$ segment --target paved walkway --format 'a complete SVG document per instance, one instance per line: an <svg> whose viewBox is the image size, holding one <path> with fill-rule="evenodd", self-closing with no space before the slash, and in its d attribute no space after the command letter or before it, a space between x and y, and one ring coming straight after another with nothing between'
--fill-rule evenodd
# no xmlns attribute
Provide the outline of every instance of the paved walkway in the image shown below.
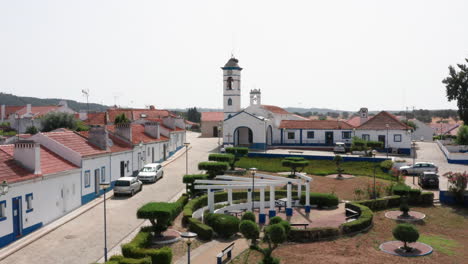
<svg viewBox="0 0 468 264"><path fill-rule="evenodd" d="M235 240L224 241L218 240L213 240L209 242L202 245L191 252L191 264L207 264L216 263L216 257L222 250L228 246L233 242L235 242L234 248L232 253L232 257L234 258L245 250L249 247L249 242L243 238L239 238ZM187 263L187 256L184 256L175 262L175 264L183 264Z"/></svg>
<svg viewBox="0 0 468 264"><path fill-rule="evenodd" d="M89 204L77 210L84 210L84 212L75 211L66 216L72 219L68 222L62 219L44 227L14 244L3 248L0 252L0 256L9 255L0 261L3 263L69 263L91 263L103 258L103 210L102 197ZM135 218L137 208L150 201L169 201L183 190L182 176L185 172L185 155L179 155L183 157L176 159L171 163L165 166L165 176L155 184L144 185L143 191L132 197L124 197L110 198L107 203L107 234L108 248L111 249L118 245L142 224L143 220ZM187 136L192 148L188 153L189 167L189 173L198 173L197 164L201 161L207 160L208 153L217 150L217 138L199 138L199 133L188 133ZM23 242L23 247L11 254L6 254ZM31 239L37 234L36 240L26 243L26 239ZM48 233L39 236L39 232L44 231L50 229ZM58 221L66 222L61 226ZM59 226L53 227L54 223Z"/></svg>

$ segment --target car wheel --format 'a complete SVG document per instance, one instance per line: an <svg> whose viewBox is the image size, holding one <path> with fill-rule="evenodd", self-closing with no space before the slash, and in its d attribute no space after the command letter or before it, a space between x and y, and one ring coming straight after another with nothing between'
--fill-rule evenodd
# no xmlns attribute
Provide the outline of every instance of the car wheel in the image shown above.
<svg viewBox="0 0 468 264"><path fill-rule="evenodd" d="M401 173L403 175L408 175L408 171L406 170L402 170Z"/></svg>

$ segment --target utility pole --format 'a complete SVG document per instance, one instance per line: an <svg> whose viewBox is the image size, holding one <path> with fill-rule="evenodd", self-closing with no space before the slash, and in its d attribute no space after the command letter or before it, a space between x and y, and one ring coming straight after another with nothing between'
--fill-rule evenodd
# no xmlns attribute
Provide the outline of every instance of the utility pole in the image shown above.
<svg viewBox="0 0 468 264"><path fill-rule="evenodd" d="M85 97L86 95L87 109L87 113L89 113L89 89L82 89L82 93Z"/></svg>

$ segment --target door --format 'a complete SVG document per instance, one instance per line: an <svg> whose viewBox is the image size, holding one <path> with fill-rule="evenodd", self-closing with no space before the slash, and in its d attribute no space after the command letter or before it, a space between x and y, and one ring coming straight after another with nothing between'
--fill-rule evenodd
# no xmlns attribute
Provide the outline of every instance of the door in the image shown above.
<svg viewBox="0 0 468 264"><path fill-rule="evenodd" d="M22 209L21 196L12 199L12 203L13 223L13 233L15 237L16 238L21 236L22 234Z"/></svg>
<svg viewBox="0 0 468 264"><path fill-rule="evenodd" d="M378 135L378 141L383 143L384 148L386 148L386 136L384 135Z"/></svg>
<svg viewBox="0 0 468 264"><path fill-rule="evenodd" d="M156 162L155 161L155 156L154 147L152 147L151 151L152 155L151 153L152 157L152 163Z"/></svg>
<svg viewBox="0 0 468 264"><path fill-rule="evenodd" d="M167 160L166 159L167 146L165 143L163 146L163 160Z"/></svg>
<svg viewBox="0 0 468 264"><path fill-rule="evenodd" d="M218 137L218 130L217 126L214 126L213 129L213 137Z"/></svg>
<svg viewBox="0 0 468 264"><path fill-rule="evenodd" d="M125 175L125 163L126 162L122 161L120 163L120 177L124 177Z"/></svg>
<svg viewBox="0 0 468 264"><path fill-rule="evenodd" d="M326 132L325 133L325 141L326 145L333 145L334 139L333 132L328 131Z"/></svg>

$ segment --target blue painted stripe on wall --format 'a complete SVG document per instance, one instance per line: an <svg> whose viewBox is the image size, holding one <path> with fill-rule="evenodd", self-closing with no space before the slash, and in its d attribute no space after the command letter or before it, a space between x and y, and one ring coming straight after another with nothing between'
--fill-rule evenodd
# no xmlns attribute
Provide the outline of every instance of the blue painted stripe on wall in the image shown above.
<svg viewBox="0 0 468 264"><path fill-rule="evenodd" d="M43 225L43 223L41 222L23 229L23 234L21 237L17 238L14 236L13 232L10 234L0 237L0 248L5 246L29 234L42 227Z"/></svg>

